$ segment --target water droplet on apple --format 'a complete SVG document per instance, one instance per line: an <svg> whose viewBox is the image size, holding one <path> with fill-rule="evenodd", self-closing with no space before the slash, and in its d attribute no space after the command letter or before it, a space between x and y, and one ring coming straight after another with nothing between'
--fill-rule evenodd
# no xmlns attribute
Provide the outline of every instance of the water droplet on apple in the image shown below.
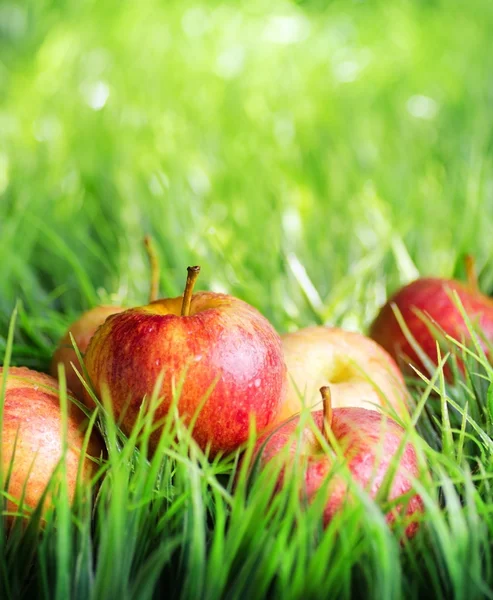
<svg viewBox="0 0 493 600"><path fill-rule="evenodd" d="M202 360L203 356L200 354L194 357L195 362L198 362Z"/></svg>
<svg viewBox="0 0 493 600"><path fill-rule="evenodd" d="M260 387L261 383L261 379L259 378L257 378L254 382L255 387Z"/></svg>

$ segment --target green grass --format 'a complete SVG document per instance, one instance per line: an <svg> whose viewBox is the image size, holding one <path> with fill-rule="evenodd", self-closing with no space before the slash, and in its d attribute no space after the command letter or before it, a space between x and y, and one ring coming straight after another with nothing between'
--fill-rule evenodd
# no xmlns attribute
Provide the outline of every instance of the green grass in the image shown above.
<svg viewBox="0 0 493 600"><path fill-rule="evenodd" d="M129 306L147 301L149 274L142 238L147 233L154 235L162 267L161 295L180 294L189 263L203 266L198 287L229 291L256 306L281 332L316 323L331 323L364 332L389 293L419 274L463 277L463 255L471 252L477 259L482 290L493 293L491 79L493 5L489 0L397 2L299 1L202 2L29 0L0 2L0 355L2 360L46 371L57 340L79 312L105 301ZM419 534L412 542L401 544L402 522L392 531L385 525L382 508L364 494L323 532L316 504L304 512L299 506L295 484L269 504L269 482L259 476L250 487L233 490L234 459L208 463L180 424L171 420L160 451L150 460L135 450L135 438L123 445L110 419L102 422L110 452L99 494L93 501L85 490L70 513L62 491L43 535L32 525L0 540L0 597L89 598L207 598L434 597L475 598L493 596L492 541L493 372L472 360L470 377L452 389L437 373L433 384L423 381L415 393L418 437L410 430L427 471L416 484L427 506ZM18 311L12 343L8 342L9 321L17 301Z"/></svg>

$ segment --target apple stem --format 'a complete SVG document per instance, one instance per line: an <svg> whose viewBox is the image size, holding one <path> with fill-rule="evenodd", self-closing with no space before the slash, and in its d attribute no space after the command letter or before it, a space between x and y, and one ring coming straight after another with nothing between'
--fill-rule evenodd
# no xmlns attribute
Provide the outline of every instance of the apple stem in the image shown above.
<svg viewBox="0 0 493 600"><path fill-rule="evenodd" d="M181 316L188 316L190 312L190 309L193 291L194 286L200 272L200 266L192 266L187 268L187 278L183 298L181 312Z"/></svg>
<svg viewBox="0 0 493 600"><path fill-rule="evenodd" d="M153 242L152 238L149 234L144 237L144 243L148 257L150 265L151 273L151 283L149 295L149 303L156 301L158 298L159 290L159 286L160 270L159 263L156 251Z"/></svg>
<svg viewBox="0 0 493 600"><path fill-rule="evenodd" d="M323 406L323 434L326 441L329 442L329 431L331 430L333 413L331 399L331 394L330 387L326 386L320 387L320 392L322 396Z"/></svg>
<svg viewBox="0 0 493 600"><path fill-rule="evenodd" d="M478 278L477 279L476 262L474 256L468 254L465 257L465 268L466 272L467 282L470 288L474 291L479 291Z"/></svg>

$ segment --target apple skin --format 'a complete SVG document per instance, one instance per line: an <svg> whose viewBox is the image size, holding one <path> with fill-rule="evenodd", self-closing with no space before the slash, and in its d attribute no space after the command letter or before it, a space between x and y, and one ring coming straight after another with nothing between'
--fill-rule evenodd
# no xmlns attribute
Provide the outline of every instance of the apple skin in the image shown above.
<svg viewBox="0 0 493 600"><path fill-rule="evenodd" d="M187 369L178 404L179 414L188 426L208 390L210 395L201 410L193 430L193 437L203 450L210 444L210 455L232 452L248 439L250 418L254 416L257 432L274 422L285 395L287 380L280 338L267 319L250 305L232 296L210 292L200 292L192 296L189 316L181 316L182 297L165 299L109 317L92 338L85 357L87 372L97 395L101 400L104 388L108 390L114 413L124 432L128 434L136 421L143 397L151 398L159 373L165 373L159 395L161 399L153 419L160 420L168 413L174 390ZM150 438L151 452L156 448L160 435L159 429ZM88 406L94 405L87 392L85 398Z"/></svg>
<svg viewBox="0 0 493 600"><path fill-rule="evenodd" d="M62 416L59 402L57 381L48 375L40 373L24 367L10 367L8 371L3 413L2 448L2 465L4 476L8 471L15 446L12 474L9 482L8 493L17 499L21 498L25 485L24 506L33 509L37 506L54 470L58 464L62 454ZM68 400L66 471L69 500L73 500L87 421L87 416L73 403ZM95 458L99 458L104 452L104 444L97 431L93 430L86 453ZM84 458L82 477L87 480L94 475L98 467L96 463L88 458ZM7 500L7 511L15 511L19 508L16 502ZM44 511L50 502L49 497L45 499ZM2 381L4 369L0 366L0 381ZM13 517L7 520L13 523Z"/></svg>
<svg viewBox="0 0 493 600"><path fill-rule="evenodd" d="M64 335L60 340L52 358L50 369L50 373L56 380L58 377L58 366L60 363L64 365L67 383L67 386L75 396L78 399L82 401L84 394L84 388L71 363L81 372L78 359L70 338L71 333L81 354L84 355L91 339L98 327L111 315L124 311L124 307L102 305L89 310L83 313L80 318L69 327Z"/></svg>
<svg viewBox="0 0 493 600"><path fill-rule="evenodd" d="M326 527L334 515L350 498L347 484L343 477L336 474L331 475L331 470L338 459L326 453L318 441L310 424L306 424L298 438L299 416L295 416L282 424L273 432L262 435L255 445L251 464L258 460L259 469L278 468L282 464L275 487L275 494L281 490L288 479L295 460L300 460L300 455L306 460L303 495L310 503L329 476L333 477L327 488L328 497L323 516L323 522ZM404 431L396 422L373 411L357 407L333 408L331 427L332 433L342 450L353 480L368 491L371 497L375 498L402 440ZM393 500L410 491L412 487L410 479L419 475L415 447L409 443L404 448L390 490L388 500ZM410 499L407 505L406 515L423 512L423 503L421 497L415 493ZM314 423L323 436L324 411L316 411L312 413ZM412 521L406 529L406 535L411 538L418 530L418 522ZM386 515L387 523L392 523L397 518L394 510ZM298 439L302 447L300 452Z"/></svg>
<svg viewBox="0 0 493 600"><path fill-rule="evenodd" d="M438 364L435 336L431 333L427 325L415 311L422 313L444 332L459 341L470 339L470 334L459 310L454 303L453 291L457 293L466 313L474 325L478 325L487 340L493 341L493 300L468 285L455 280L436 278L421 278L405 286L395 293L382 308L370 328L370 336L387 350L398 362L404 372L414 373L408 363L414 364L422 372L426 374L427 370L407 340L392 310L392 304L396 305L414 338L434 364ZM446 366L444 372L448 380L452 378L451 370Z"/></svg>
<svg viewBox="0 0 493 600"><path fill-rule="evenodd" d="M407 404L408 392L402 375L394 360L382 347L364 335L334 327L314 326L281 336L288 375L288 392L277 420L280 422L301 411L303 402L312 409L322 409L322 402L319 391L322 386L329 385L331 392L332 407L358 406L372 410L377 410L381 407L396 411L400 417L408 414Z"/></svg>

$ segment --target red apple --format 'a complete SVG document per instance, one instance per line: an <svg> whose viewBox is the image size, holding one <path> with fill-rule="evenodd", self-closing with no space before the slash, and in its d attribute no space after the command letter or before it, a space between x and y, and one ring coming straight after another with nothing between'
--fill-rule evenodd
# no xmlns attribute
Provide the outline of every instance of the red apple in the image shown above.
<svg viewBox="0 0 493 600"><path fill-rule="evenodd" d="M58 346L54 353L50 367L50 373L55 379L58 375L58 365L63 363L65 370L67 382L67 386L78 400L82 400L84 387L79 378L72 365L76 367L79 372L82 372L77 356L71 341L70 335L71 333L82 356L86 351L90 340L100 325L111 315L124 311L125 308L117 306L109 306L101 305L83 313L81 317L70 326L59 342Z"/></svg>
<svg viewBox="0 0 493 600"><path fill-rule="evenodd" d="M160 401L154 420L162 419L168 413L175 386L185 377L178 403L179 412L188 425L201 405L206 394L210 394L201 409L193 429L193 437L204 450L209 445L211 454L232 452L248 439L250 418L254 418L258 431L272 424L278 413L286 390L286 372L280 338L266 318L248 304L232 296L213 292L202 292L192 295L193 284L199 267L190 267L184 297L165 299L109 317L92 338L85 357L86 368L96 394L101 398L104 390L108 390L114 413L126 434L132 430L144 397L150 398L161 373L164 377L159 393ZM151 450L155 448L161 433L158 429L151 439ZM86 393L86 401L91 407L92 399Z"/></svg>
<svg viewBox="0 0 493 600"><path fill-rule="evenodd" d="M103 324L108 316L124 311L125 307L101 305L93 308L83 313L79 319L69 326L66 332L59 342L51 361L50 372L53 377L58 378L58 365L63 363L68 387L78 400L82 400L84 395L84 387L72 365L81 373L81 368L70 337L72 335L78 349L83 356L86 351L90 340L99 326ZM150 237L146 235L144 242L150 263L151 269L151 275L150 302L156 300L158 295L159 267L157 256Z"/></svg>
<svg viewBox="0 0 493 600"><path fill-rule="evenodd" d="M403 439L404 430L391 419L375 412L360 407L331 408L329 387L321 388L324 398L324 410L311 413L315 426L331 447L334 439L342 451L353 482L367 490L372 498L376 497ZM323 514L323 522L326 527L336 512L342 509L344 504L352 501L352 495L346 478L333 470L338 460L335 453L328 453L317 438L316 432L308 423L303 429L300 436L298 432L300 416L296 416L282 423L278 429L262 435L256 443L251 464L258 464L259 470L270 469L278 475L274 493L281 491L288 480L297 460L302 460L301 465L305 468L302 495L308 502L312 501L323 485L327 485L327 499ZM406 443L400 458L389 491L388 500L397 500L397 507L386 515L390 524L396 519L396 512L403 511L404 505L398 501L399 497L412 493L406 500L406 517L416 516L423 511L423 503L419 495L413 494L411 480L419 475L416 452L412 443ZM410 537L415 533L418 527L417 519L411 519L405 533Z"/></svg>
<svg viewBox="0 0 493 600"><path fill-rule="evenodd" d="M486 340L493 342L493 300L480 292L477 286L472 259L468 258L467 268L468 272L468 283L462 283L456 280L437 278L421 278L405 286L392 296L381 310L370 328L370 336L387 350L399 363L404 371L412 373L411 364L424 373L429 372L407 339L394 313L393 306L398 309L409 331L423 351L434 365L438 364L436 343L437 339L444 343L446 335L467 344L470 339L469 331L454 298L455 292L466 313L473 324L478 325ZM451 370L447 367L444 372L450 381ZM453 344L449 341L447 347L454 350Z"/></svg>
<svg viewBox="0 0 493 600"><path fill-rule="evenodd" d="M333 407L359 406L364 408L376 410L381 407L396 411L401 416L407 414L406 402L408 395L403 377L392 357L379 345L364 335L332 327L309 327L281 336L289 382L288 392L277 420L280 422L301 411L303 403L313 409L321 409L322 405L319 389L324 386L330 385Z"/></svg>
<svg viewBox="0 0 493 600"><path fill-rule="evenodd" d="M62 456L62 419L58 393L58 382L50 376L22 367L11 367L7 373L6 388L3 412L3 427L1 440L3 477L7 476L14 452L11 475L7 491L14 499L7 500L7 511L16 511L25 485L23 505L32 509L37 506L52 475ZM82 471L83 478L87 480L96 473L97 465L93 460L82 455L85 428L88 420L85 414L73 403L68 400L67 440L68 446L65 461L69 499L73 500L80 460L84 460ZM98 433L93 430L88 447L88 455L97 458L103 453L103 442ZM0 366L0 383L4 375L4 369ZM46 498L45 509L50 500Z"/></svg>

